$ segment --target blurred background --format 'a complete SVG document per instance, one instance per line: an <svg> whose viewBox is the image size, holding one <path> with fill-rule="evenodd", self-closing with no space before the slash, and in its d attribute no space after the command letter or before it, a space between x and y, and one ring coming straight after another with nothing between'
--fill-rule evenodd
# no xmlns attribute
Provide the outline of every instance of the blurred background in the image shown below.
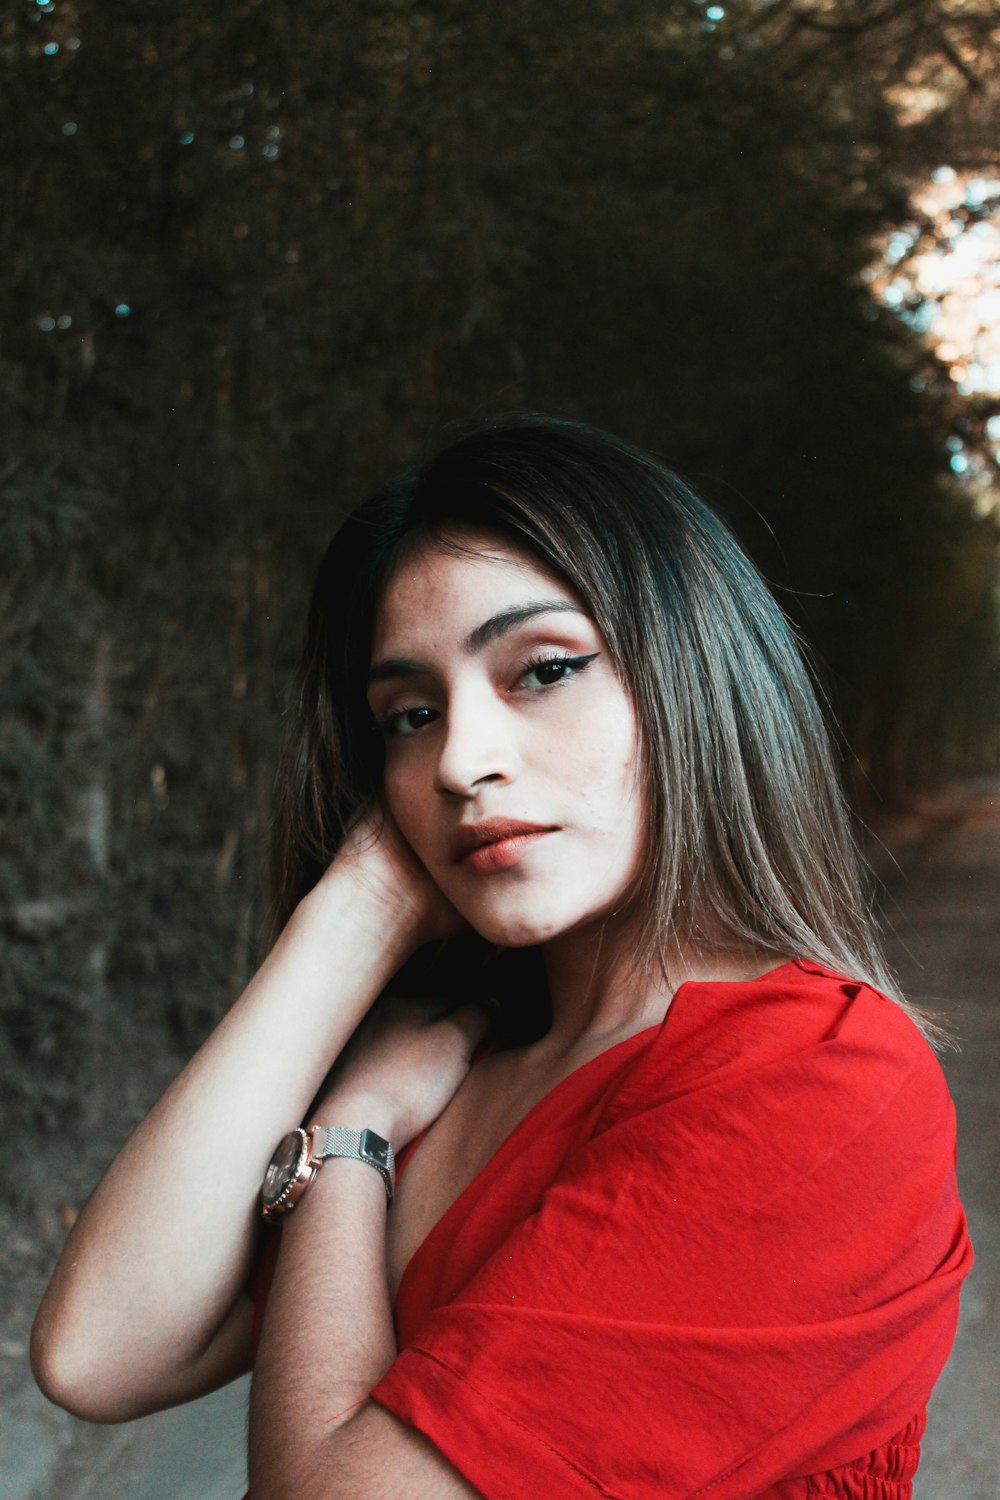
<svg viewBox="0 0 1000 1500"><path fill-rule="evenodd" d="M901 827L957 782L1000 770L998 583L1000 400L1000 8L986 0L499 0L487 6L448 0L224 0L199 8L160 0L10 0L0 19L2 211L0 521L2 1023L4 1268L30 1303L81 1200L121 1139L248 978L261 951L272 765L311 572L341 513L471 420L527 408L587 419L665 455L731 519L810 645L841 728L845 776L865 823ZM16 1306L5 1351L20 1361L27 1314Z"/></svg>

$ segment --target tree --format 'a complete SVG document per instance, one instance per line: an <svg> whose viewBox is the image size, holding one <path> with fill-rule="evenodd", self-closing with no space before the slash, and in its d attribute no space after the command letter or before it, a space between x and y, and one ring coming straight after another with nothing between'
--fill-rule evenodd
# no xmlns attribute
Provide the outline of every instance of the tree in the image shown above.
<svg viewBox="0 0 1000 1500"><path fill-rule="evenodd" d="M0 780L22 836L0 863L8 951L2 1058L19 1124L64 1122L84 1098L116 1136L249 973L266 903L259 876L275 741L311 562L345 506L469 416L526 406L588 417L672 457L728 511L816 650L853 750L885 793L904 793L946 768L995 753L995 726L984 708L997 663L992 607L996 528L971 512L949 468L945 441L958 416L952 387L912 389L929 357L918 336L873 303L864 277L880 234L906 217L910 181L932 156L995 107L994 37L976 6L772 4L509 0L497 6L302 1L293 7L224 0L207 11L122 0L111 19L90 0L20 4L0 24L0 118L8 184L0 380L8 415L3 469L5 721ZM938 112L909 125L899 95L939 69L954 81ZM148 1074L131 1094L116 1085L142 1058ZM22 1176L19 1194L47 1191Z"/></svg>

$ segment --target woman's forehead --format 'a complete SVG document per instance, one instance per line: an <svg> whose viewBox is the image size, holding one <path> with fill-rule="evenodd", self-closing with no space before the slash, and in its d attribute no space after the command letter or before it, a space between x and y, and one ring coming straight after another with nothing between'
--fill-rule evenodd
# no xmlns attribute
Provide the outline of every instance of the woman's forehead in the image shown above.
<svg viewBox="0 0 1000 1500"><path fill-rule="evenodd" d="M513 588L519 579L544 582L568 597L578 597L575 589L557 569L538 556L531 548L497 532L470 528L455 528L441 534L418 538L396 564L384 582L377 603L377 614L382 612L386 603L394 594L411 586L417 580L431 585L436 580L453 583L464 576L483 579L489 571Z"/></svg>
<svg viewBox="0 0 1000 1500"><path fill-rule="evenodd" d="M458 529L436 537L421 538L398 564L387 579L376 608L373 633L373 654L378 654L387 637L433 622L475 624L477 612L486 617L498 606L516 607L550 600L554 606L586 612L576 590L558 572L515 541L492 532Z"/></svg>
<svg viewBox="0 0 1000 1500"><path fill-rule="evenodd" d="M444 530L416 538L389 576L386 587L390 586L399 573L418 565L442 565L453 559L465 559L471 563L494 562L513 569L522 569L556 579L561 576L528 545L498 531L470 526L457 525Z"/></svg>

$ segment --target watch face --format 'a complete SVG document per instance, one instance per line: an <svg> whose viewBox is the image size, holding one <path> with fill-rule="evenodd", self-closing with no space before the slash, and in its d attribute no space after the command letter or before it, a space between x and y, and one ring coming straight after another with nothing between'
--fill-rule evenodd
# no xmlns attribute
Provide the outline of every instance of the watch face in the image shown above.
<svg viewBox="0 0 1000 1500"><path fill-rule="evenodd" d="M283 1137L276 1150L266 1171L262 1189L263 1206L270 1207L274 1205L297 1175L304 1153L308 1151L308 1142L303 1131L296 1130Z"/></svg>

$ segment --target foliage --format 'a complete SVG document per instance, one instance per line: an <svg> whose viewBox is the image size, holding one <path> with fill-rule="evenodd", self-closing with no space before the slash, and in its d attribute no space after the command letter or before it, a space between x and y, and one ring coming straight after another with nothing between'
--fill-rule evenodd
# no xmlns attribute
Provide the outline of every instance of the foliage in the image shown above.
<svg viewBox="0 0 1000 1500"><path fill-rule="evenodd" d="M61 1122L104 1058L126 1073L144 1056L152 1073L190 1048L251 971L263 910L260 878L273 752L310 563L344 507L467 417L526 406L586 417L657 449L688 470L730 514L814 646L856 756L886 797L995 754L995 528L970 510L948 471L945 439L958 417L948 386L912 388L929 357L914 335L872 303L863 279L876 236L905 216L909 181L958 141L988 157L982 122L995 113L996 33L976 4L739 0L721 7L639 0L510 0L487 8L433 0L424 5L221 0L210 9L121 0L111 17L91 0L17 1L0 23L0 120L8 180L0 383L5 405L0 632L6 665L0 780L18 841L0 861L7 945L1 1058L17 1121ZM131 1108L110 1086L90 1094L89 1114L122 1129ZM935 83L935 109L907 123L904 94Z"/></svg>

